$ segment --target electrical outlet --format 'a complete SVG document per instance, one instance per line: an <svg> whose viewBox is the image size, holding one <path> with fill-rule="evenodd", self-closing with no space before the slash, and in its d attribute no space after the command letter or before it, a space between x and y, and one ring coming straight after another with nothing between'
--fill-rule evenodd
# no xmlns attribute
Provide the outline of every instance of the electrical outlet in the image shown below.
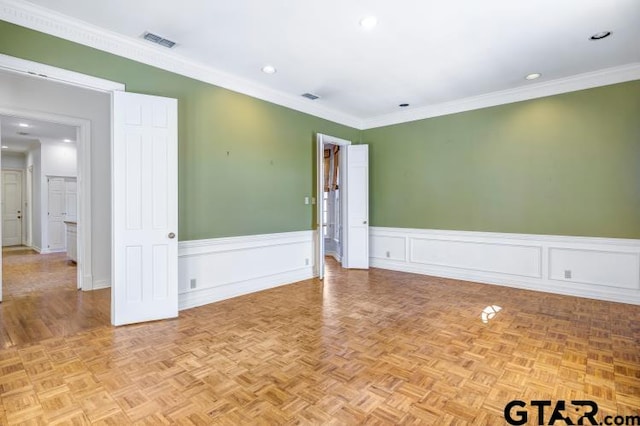
<svg viewBox="0 0 640 426"><path fill-rule="evenodd" d="M190 281L190 287L191 289L195 289L197 285L197 280L194 278L193 277Z"/></svg>
<svg viewBox="0 0 640 426"><path fill-rule="evenodd" d="M389 258L390 258L390 251L386 251L386 257Z"/></svg>
<svg viewBox="0 0 640 426"><path fill-rule="evenodd" d="M310 200L309 201L309 197L304 197L304 204L307 205L308 205Z"/></svg>
<svg viewBox="0 0 640 426"><path fill-rule="evenodd" d="M309 264L309 258L305 258L305 265L308 266Z"/></svg>
<svg viewBox="0 0 640 426"><path fill-rule="evenodd" d="M572 277L572 271L570 270L565 270L564 273L564 278L567 279L571 279Z"/></svg>

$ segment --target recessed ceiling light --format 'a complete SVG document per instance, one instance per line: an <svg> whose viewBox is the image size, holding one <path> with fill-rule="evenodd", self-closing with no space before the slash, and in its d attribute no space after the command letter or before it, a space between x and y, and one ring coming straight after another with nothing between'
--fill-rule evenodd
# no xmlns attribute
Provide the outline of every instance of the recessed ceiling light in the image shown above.
<svg viewBox="0 0 640 426"><path fill-rule="evenodd" d="M4 149L8 149L8 146L2 145L1 148Z"/></svg>
<svg viewBox="0 0 640 426"><path fill-rule="evenodd" d="M526 81L527 80L534 80L540 77L542 75L539 73L532 73L525 76Z"/></svg>
<svg viewBox="0 0 640 426"><path fill-rule="evenodd" d="M275 67L271 65L266 65L261 69L263 73L269 74L273 74L277 71Z"/></svg>
<svg viewBox="0 0 640 426"><path fill-rule="evenodd" d="M29 124L25 123L19 123L18 125L19 127L28 128L29 126Z"/></svg>
<svg viewBox="0 0 640 426"><path fill-rule="evenodd" d="M411 104L407 103L403 103L398 105L400 106L398 107L404 107L402 108L407 107Z"/></svg>
<svg viewBox="0 0 640 426"><path fill-rule="evenodd" d="M70 139L63 139L63 142L67 143L71 143L73 141Z"/></svg>
<svg viewBox="0 0 640 426"><path fill-rule="evenodd" d="M611 31L603 31L592 35L589 39L592 40L598 40L603 39L611 35L612 34Z"/></svg>
<svg viewBox="0 0 640 426"><path fill-rule="evenodd" d="M362 18L360 21L360 26L364 28L365 29L370 29L374 28L377 24L378 22L376 17L374 16L369 16Z"/></svg>

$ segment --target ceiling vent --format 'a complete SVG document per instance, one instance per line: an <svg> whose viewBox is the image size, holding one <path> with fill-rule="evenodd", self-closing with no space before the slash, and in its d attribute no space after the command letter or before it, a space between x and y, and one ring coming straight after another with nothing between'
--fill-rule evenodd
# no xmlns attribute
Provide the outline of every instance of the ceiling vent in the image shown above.
<svg viewBox="0 0 640 426"><path fill-rule="evenodd" d="M18 134L16 135L25 136L29 135L29 133L28 132L20 131L16 133Z"/></svg>
<svg viewBox="0 0 640 426"><path fill-rule="evenodd" d="M301 95L301 96L311 100L314 100L319 99L319 96L309 93L305 93Z"/></svg>
<svg viewBox="0 0 640 426"><path fill-rule="evenodd" d="M143 33L143 38L147 40L165 47L170 48L174 47L176 43L173 41L164 38L158 35L148 32Z"/></svg>

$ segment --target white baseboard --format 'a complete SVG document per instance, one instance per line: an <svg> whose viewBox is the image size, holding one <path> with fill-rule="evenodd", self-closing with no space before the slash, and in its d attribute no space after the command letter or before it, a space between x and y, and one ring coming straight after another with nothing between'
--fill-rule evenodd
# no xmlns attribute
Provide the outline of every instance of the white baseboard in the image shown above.
<svg viewBox="0 0 640 426"><path fill-rule="evenodd" d="M623 239L517 234L372 227L370 231L370 246L371 266L387 269L498 285L626 303L640 304L640 240Z"/></svg>
<svg viewBox="0 0 640 426"><path fill-rule="evenodd" d="M97 290L111 287L111 285L110 281L105 279L106 280L97 280L93 281L93 284L91 290Z"/></svg>
<svg viewBox="0 0 640 426"><path fill-rule="evenodd" d="M312 278L314 266L313 247L313 231L301 231L273 234L258 235L180 242L178 263L179 309L187 309L238 296ZM195 288L191 288L192 280L195 280Z"/></svg>
<svg viewBox="0 0 640 426"><path fill-rule="evenodd" d="M329 251L325 250L325 255L333 257L336 261L340 263L341 261L341 257L337 252L333 251Z"/></svg>
<svg viewBox="0 0 640 426"><path fill-rule="evenodd" d="M48 254L57 253L66 252L66 248L60 249L49 249L35 248L34 246L34 250L35 250L40 254Z"/></svg>

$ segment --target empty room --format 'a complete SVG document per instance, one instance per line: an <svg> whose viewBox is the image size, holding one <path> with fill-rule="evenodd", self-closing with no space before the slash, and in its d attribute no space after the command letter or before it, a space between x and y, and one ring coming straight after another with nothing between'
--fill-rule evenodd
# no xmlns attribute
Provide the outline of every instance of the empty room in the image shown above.
<svg viewBox="0 0 640 426"><path fill-rule="evenodd" d="M233 2L83 2L76 0L0 0L0 128L2 171L2 269L0 287L0 424L348 424L503 425L545 424L640 425L640 3L634 0L391 2L310 2L240 0Z"/></svg>

